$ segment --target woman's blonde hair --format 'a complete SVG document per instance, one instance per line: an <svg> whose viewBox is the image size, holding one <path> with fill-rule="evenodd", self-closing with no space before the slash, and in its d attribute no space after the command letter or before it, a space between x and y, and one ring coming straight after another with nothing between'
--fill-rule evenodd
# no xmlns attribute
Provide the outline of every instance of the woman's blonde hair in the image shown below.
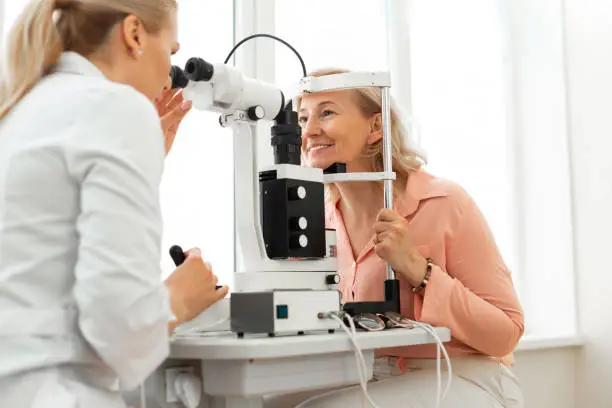
<svg viewBox="0 0 612 408"><path fill-rule="evenodd" d="M129 15L135 15L141 19L147 31L154 33L159 32L167 20L169 12L177 8L177 0L31 0L22 12L9 33L7 48L8 53L4 59L2 77L0 84L0 121L4 118L11 110L51 69L64 51L73 51L85 56L92 54L104 44L114 26Z"/></svg>
<svg viewBox="0 0 612 408"><path fill-rule="evenodd" d="M396 174L396 184L405 183L410 173L419 170L426 161L423 155L409 145L409 135L401 120L395 104L392 99L391 104L391 114L392 169ZM355 97L356 103L364 117L370 117L376 114L382 113L382 93L380 88L369 87L349 90L345 92L352 92ZM365 157L371 158L373 171L380 172L384 171L382 139L372 144L367 146L363 153ZM310 76L319 77L350 72L349 70L330 68L313 71ZM333 184L328 190L328 199L334 200L339 196ZM298 110L302 99L298 98L297 103ZM395 193L399 189L394 189Z"/></svg>

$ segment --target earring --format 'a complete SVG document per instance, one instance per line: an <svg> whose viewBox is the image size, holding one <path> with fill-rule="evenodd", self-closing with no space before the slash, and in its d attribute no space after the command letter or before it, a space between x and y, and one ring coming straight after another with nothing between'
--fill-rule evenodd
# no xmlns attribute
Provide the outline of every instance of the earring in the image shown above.
<svg viewBox="0 0 612 408"><path fill-rule="evenodd" d="M143 55L143 51L144 50L140 49L136 52L140 55Z"/></svg>

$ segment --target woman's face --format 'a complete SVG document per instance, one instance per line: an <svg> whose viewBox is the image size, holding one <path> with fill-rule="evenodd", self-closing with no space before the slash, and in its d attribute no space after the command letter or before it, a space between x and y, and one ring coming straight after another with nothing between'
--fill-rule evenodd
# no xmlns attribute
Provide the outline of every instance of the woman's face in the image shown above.
<svg viewBox="0 0 612 408"><path fill-rule="evenodd" d="M131 82L133 86L145 95L152 101L159 97L163 90L169 88L170 80L171 58L179 49L179 45L177 37L177 23L176 12L172 12L169 16L168 21L159 32L154 34L146 32L142 30L141 34L144 41L141 42L141 47L142 53L137 53L135 63L132 67L132 77Z"/></svg>
<svg viewBox="0 0 612 408"><path fill-rule="evenodd" d="M356 102L354 94L350 91L335 91L303 95L298 114L298 120L302 129L302 155L307 166L325 169L335 163L347 163L347 171L366 171L369 163L362 154L366 146L375 142L381 137L376 125L376 115L370 118L364 116Z"/></svg>

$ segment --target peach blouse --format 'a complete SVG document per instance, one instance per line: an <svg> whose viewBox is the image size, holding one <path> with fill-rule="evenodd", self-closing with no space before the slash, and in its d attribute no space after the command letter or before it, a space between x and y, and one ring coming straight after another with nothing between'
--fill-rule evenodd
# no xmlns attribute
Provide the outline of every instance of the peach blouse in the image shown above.
<svg viewBox="0 0 612 408"><path fill-rule="evenodd" d="M469 195L458 184L434 176L422 170L411 174L405 190L394 203L395 211L407 219L414 243L423 256L431 258L434 264L429 283L424 293L413 295L409 284L397 273L401 289L401 313L418 321L449 328L453 339L445 345L450 357L478 354L491 356L508 365L512 363L512 353L524 331L524 316L509 272L502 258L485 218ZM343 302L384 300L385 262L375 254L372 240L355 260L341 213L336 202L327 206L327 228L336 229L338 266ZM379 350L377 354L407 358L436 358L436 344L394 348Z"/></svg>

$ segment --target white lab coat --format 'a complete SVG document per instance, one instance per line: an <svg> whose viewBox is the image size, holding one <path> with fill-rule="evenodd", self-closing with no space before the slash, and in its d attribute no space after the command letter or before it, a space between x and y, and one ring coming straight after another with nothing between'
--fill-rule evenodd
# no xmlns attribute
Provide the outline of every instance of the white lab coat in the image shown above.
<svg viewBox="0 0 612 408"><path fill-rule="evenodd" d="M124 406L119 390L136 388L167 356L169 351L167 324L171 316L167 293L161 279L160 261L161 221L158 191L164 160L163 136L158 115L152 103L133 88L109 81L95 65L76 53L64 53L53 73L44 78L0 123L0 407L111 408Z"/></svg>

